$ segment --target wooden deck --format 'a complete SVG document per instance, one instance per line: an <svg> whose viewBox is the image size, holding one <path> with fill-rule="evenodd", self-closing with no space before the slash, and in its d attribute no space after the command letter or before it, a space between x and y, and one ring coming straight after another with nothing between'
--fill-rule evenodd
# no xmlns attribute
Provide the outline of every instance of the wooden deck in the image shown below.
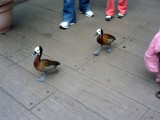
<svg viewBox="0 0 160 120"><path fill-rule="evenodd" d="M66 30L62 30L58 28L62 18L62 14L63 0L30 0L14 6L14 14L13 18L12 29L6 33L0 35L0 107L0 120L160 120L160 99L156 98L155 93L160 90L160 85L155 82L156 77L155 74L148 72L145 67L143 57L146 50L150 42L159 29L160 25L160 1L156 0L128 0L128 8L127 15L122 19L117 19L117 8L113 20L109 22L105 21L105 14L106 0L91 0L91 6L95 16L92 18L88 18L78 12L78 0L77 3L77 23ZM46 78L46 82L39 82L36 80L44 74L37 72L33 66L34 57L30 56L34 49L37 45L41 45L44 49L42 58L47 58L57 60L61 63L56 72L48 72ZM93 35L98 28L102 28L105 33L113 34L116 38L116 40L112 45L112 51L110 54L106 53L106 47L103 48L99 56L93 56L92 53L100 47Z"/></svg>

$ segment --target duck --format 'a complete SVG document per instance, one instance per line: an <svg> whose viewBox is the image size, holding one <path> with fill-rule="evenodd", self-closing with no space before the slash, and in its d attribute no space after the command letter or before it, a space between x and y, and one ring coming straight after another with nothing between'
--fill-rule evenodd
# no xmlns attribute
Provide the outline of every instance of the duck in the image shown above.
<svg viewBox="0 0 160 120"><path fill-rule="evenodd" d="M37 56L35 58L34 63L33 63L36 70L41 72L45 72L44 73L43 77L39 78L38 81L40 82L44 82L45 80L45 78L47 71L54 70L56 70L56 67L61 64L57 61L54 61L46 59L41 59L41 58L43 51L42 46L37 46L34 50L34 52L30 55L33 56L37 54Z"/></svg>
<svg viewBox="0 0 160 120"><path fill-rule="evenodd" d="M111 53L111 48L110 47L111 43L115 41L117 39L112 35L104 33L106 34L103 34L103 30L100 28L98 29L97 29L96 33L93 35L94 37L98 35L97 40L97 41L101 46L99 49L94 52L93 51L93 55L98 56L100 54L100 50L101 50L103 45L109 45L109 48L106 49L107 53Z"/></svg>

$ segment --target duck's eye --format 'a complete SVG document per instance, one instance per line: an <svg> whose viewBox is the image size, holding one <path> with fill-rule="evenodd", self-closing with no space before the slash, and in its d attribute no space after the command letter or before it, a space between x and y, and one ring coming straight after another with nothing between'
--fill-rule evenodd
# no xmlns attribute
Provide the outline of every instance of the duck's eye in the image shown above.
<svg viewBox="0 0 160 120"><path fill-rule="evenodd" d="M35 50L38 54L40 51L39 47L36 47Z"/></svg>
<svg viewBox="0 0 160 120"><path fill-rule="evenodd" d="M35 52L39 53L41 51L39 49Z"/></svg>
<svg viewBox="0 0 160 120"><path fill-rule="evenodd" d="M98 33L101 34L101 31L99 29Z"/></svg>

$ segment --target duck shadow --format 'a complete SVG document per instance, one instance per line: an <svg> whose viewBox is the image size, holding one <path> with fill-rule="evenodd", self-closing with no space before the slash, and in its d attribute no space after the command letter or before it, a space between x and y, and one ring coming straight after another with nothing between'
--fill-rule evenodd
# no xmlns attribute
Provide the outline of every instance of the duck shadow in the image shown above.
<svg viewBox="0 0 160 120"><path fill-rule="evenodd" d="M54 69L56 70L51 70L47 72L46 71L45 80L47 80L48 81L56 79L58 77L56 77L58 73L59 75L60 71L59 69ZM43 76L44 75L44 71L42 74L41 72L39 76Z"/></svg>
<svg viewBox="0 0 160 120"><path fill-rule="evenodd" d="M101 50L101 51L105 51L106 53L107 49L111 49L111 51L115 49L113 48L117 47L113 45L104 45Z"/></svg>
<svg viewBox="0 0 160 120"><path fill-rule="evenodd" d="M49 71L45 74L48 76L54 75L59 73L59 69L56 69L54 70Z"/></svg>

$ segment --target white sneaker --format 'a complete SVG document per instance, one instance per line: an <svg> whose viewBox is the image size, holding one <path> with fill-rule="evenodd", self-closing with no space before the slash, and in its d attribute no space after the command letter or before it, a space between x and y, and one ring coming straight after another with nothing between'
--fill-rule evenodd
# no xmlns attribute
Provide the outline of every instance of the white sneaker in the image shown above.
<svg viewBox="0 0 160 120"><path fill-rule="evenodd" d="M106 15L105 19L107 20L105 21L110 21L112 17L113 16Z"/></svg>
<svg viewBox="0 0 160 120"><path fill-rule="evenodd" d="M66 29L70 26L74 24L74 23L65 22L61 22L60 26L59 27L63 29Z"/></svg>
<svg viewBox="0 0 160 120"><path fill-rule="evenodd" d="M88 17L93 17L94 15L95 14L91 11L88 11L84 14Z"/></svg>
<svg viewBox="0 0 160 120"><path fill-rule="evenodd" d="M91 11L87 11L86 13L81 13L83 12L79 11L81 14L85 14L85 16L89 17L93 17L94 15L95 14Z"/></svg>
<svg viewBox="0 0 160 120"><path fill-rule="evenodd" d="M121 18L125 16L125 14L118 14L118 18Z"/></svg>

